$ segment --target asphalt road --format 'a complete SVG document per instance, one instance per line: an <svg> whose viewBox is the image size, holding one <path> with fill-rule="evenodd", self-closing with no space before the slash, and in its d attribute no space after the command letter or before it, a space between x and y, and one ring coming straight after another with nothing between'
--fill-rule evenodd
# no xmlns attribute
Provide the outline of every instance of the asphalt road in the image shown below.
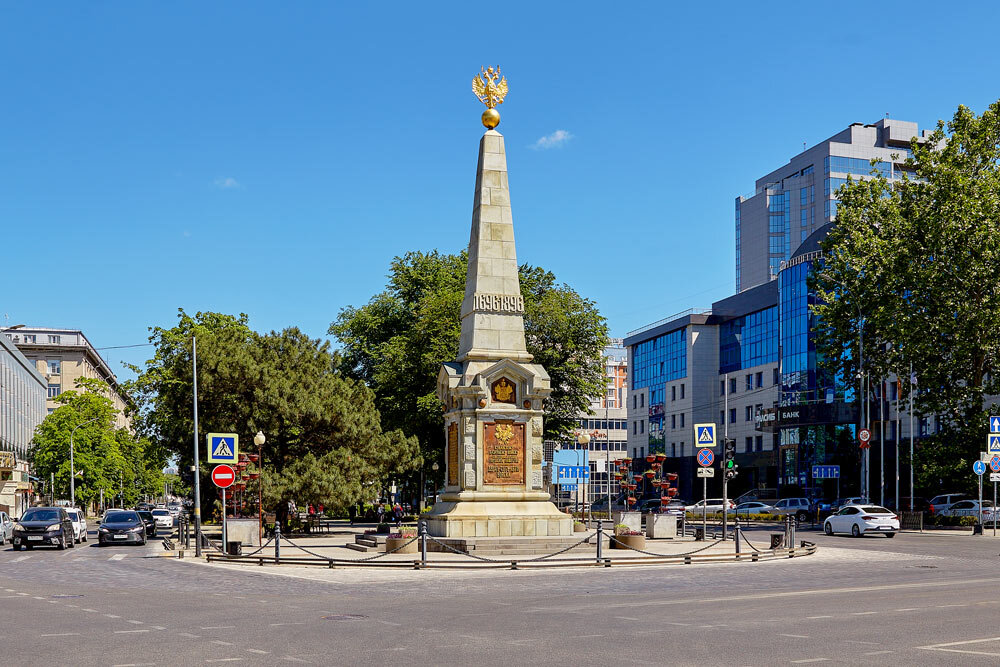
<svg viewBox="0 0 1000 667"><path fill-rule="evenodd" d="M158 542L141 547L79 545L73 550L0 551L0 665L191 665L224 662L266 665L292 663L319 664L564 665L754 665L823 663L893 665L999 664L1000 660L1000 540L987 537L901 534L891 540L879 535L858 539L799 532L800 539L814 539L821 548L815 557L775 562L633 568L469 572L340 570L239 567L220 567L156 557Z"/></svg>

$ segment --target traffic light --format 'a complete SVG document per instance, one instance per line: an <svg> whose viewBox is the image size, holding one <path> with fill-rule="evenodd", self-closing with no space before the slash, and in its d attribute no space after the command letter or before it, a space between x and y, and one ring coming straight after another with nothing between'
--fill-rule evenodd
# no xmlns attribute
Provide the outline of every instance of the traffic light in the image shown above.
<svg viewBox="0 0 1000 667"><path fill-rule="evenodd" d="M735 462L736 447L736 443L734 439L728 438L724 440L724 446L723 469L726 480L734 478L737 474L737 466Z"/></svg>

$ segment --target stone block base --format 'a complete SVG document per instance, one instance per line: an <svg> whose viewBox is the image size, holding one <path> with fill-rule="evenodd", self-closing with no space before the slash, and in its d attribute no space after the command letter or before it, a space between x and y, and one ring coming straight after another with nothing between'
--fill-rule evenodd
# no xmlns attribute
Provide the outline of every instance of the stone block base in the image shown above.
<svg viewBox="0 0 1000 667"><path fill-rule="evenodd" d="M677 538L677 531L678 517L667 514L655 514L651 513L646 515L646 536L651 539L672 538Z"/></svg>
<svg viewBox="0 0 1000 667"><path fill-rule="evenodd" d="M587 536L580 534L573 537L504 537L434 538L451 549L428 539L428 551L450 553L452 549L464 553L487 557L529 555L541 555L554 553L578 543ZM594 550L594 545L584 544L565 553L569 558L577 554L577 550Z"/></svg>
<svg viewBox="0 0 1000 667"><path fill-rule="evenodd" d="M440 538L563 537L573 537L573 518L557 509L550 501L523 501L515 502L493 501L459 501L455 502L439 502L432 511L422 517L426 522L429 535Z"/></svg>

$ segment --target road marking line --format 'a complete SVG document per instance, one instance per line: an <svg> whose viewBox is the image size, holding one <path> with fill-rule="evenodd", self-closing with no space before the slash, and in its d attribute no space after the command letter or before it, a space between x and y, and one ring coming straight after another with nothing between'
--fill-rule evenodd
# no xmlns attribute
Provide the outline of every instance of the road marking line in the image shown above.
<svg viewBox="0 0 1000 667"><path fill-rule="evenodd" d="M872 656L877 655L881 655L893 653L895 651L887 650L879 650L881 651L877 651L867 652L863 654Z"/></svg>
<svg viewBox="0 0 1000 667"><path fill-rule="evenodd" d="M220 640L214 640L211 642L220 645L231 646L234 644L233 643Z"/></svg>
<svg viewBox="0 0 1000 667"><path fill-rule="evenodd" d="M81 608L81 611L92 613L96 613L97 611L98 610L87 608Z"/></svg>
<svg viewBox="0 0 1000 667"><path fill-rule="evenodd" d="M37 596L33 596L34 599L39 600L45 600L45 598L43 597Z"/></svg>
<svg viewBox="0 0 1000 667"><path fill-rule="evenodd" d="M384 620L377 620L377 622L387 625L394 626L400 626L401 624Z"/></svg>
<svg viewBox="0 0 1000 667"><path fill-rule="evenodd" d="M850 614L852 615L873 615L879 613L875 611L867 611L865 612L854 612Z"/></svg>
<svg viewBox="0 0 1000 667"><path fill-rule="evenodd" d="M288 655L286 655L283 659L288 661L304 663L308 663L308 661ZM407 649L403 649L401 650L405 650Z"/></svg>
<svg viewBox="0 0 1000 667"><path fill-rule="evenodd" d="M151 630L145 629L135 629L133 630L122 630L114 631L115 634L136 633L146 633Z"/></svg>
<svg viewBox="0 0 1000 667"><path fill-rule="evenodd" d="M920 609L922 608L899 608L894 611L900 612L911 611L921 610Z"/></svg>
<svg viewBox="0 0 1000 667"><path fill-rule="evenodd" d="M19 596L27 596L30 594L26 593L22 593L20 592L16 594Z"/></svg>
<svg viewBox="0 0 1000 667"><path fill-rule="evenodd" d="M6 593L7 592L12 593L17 592L13 589L4 589Z"/></svg>
<svg viewBox="0 0 1000 667"><path fill-rule="evenodd" d="M181 636L189 638L200 638L200 636L198 635L193 634L185 632L179 632L178 635Z"/></svg>
<svg viewBox="0 0 1000 667"><path fill-rule="evenodd" d="M120 618L120 616L111 614L104 614L105 617L112 618Z"/></svg>
<svg viewBox="0 0 1000 667"><path fill-rule="evenodd" d="M15 599L19 597L18 595L10 595L6 596L0 596L0 599L11 599L11 598Z"/></svg>
<svg viewBox="0 0 1000 667"><path fill-rule="evenodd" d="M278 623L274 623L268 624L273 627L278 626L294 625L298 625L305 624L304 622L282 622ZM399 625L397 624L392 624L395 625Z"/></svg>
<svg viewBox="0 0 1000 667"><path fill-rule="evenodd" d="M832 618L832 616L830 615L816 615L818 616L813 616L805 617L808 619L823 619Z"/></svg>
<svg viewBox="0 0 1000 667"><path fill-rule="evenodd" d="M848 643L853 643L865 645L872 645L876 646L881 644L878 642L873 642L857 640L844 640Z"/></svg>
<svg viewBox="0 0 1000 667"><path fill-rule="evenodd" d="M943 605L936 605L936 608L944 608L961 607L965 607L969 605L967 604L947 604Z"/></svg>
<svg viewBox="0 0 1000 667"><path fill-rule="evenodd" d="M248 652L256 654L263 655L270 654L268 653L270 652L257 649L247 649Z"/></svg>
<svg viewBox="0 0 1000 667"><path fill-rule="evenodd" d="M140 625L144 624L144 622L136 620L129 620L126 622L133 624Z"/></svg>
<svg viewBox="0 0 1000 667"><path fill-rule="evenodd" d="M147 667L155 665L157 663L129 663L116 665L113 667Z"/></svg>
<svg viewBox="0 0 1000 667"><path fill-rule="evenodd" d="M210 659L206 660L206 663L231 662L236 661L242 661L242 659L237 657L237 658Z"/></svg>
<svg viewBox="0 0 1000 667"><path fill-rule="evenodd" d="M28 559L32 556L24 555L11 560L10 562L13 563L20 562Z"/></svg>
<svg viewBox="0 0 1000 667"><path fill-rule="evenodd" d="M665 623L669 625L680 626L687 626L691 625L690 623L680 622L667 622Z"/></svg>
<svg viewBox="0 0 1000 667"><path fill-rule="evenodd" d="M616 616L615 618L622 620L635 621L641 620L638 618L632 617Z"/></svg>
<svg viewBox="0 0 1000 667"><path fill-rule="evenodd" d="M810 637L805 635L791 634L779 633L779 636L783 636L793 638L808 638Z"/></svg>
<svg viewBox="0 0 1000 667"><path fill-rule="evenodd" d="M204 626L199 629L205 630L220 629L233 629L236 627L234 626Z"/></svg>
<svg viewBox="0 0 1000 667"><path fill-rule="evenodd" d="M817 658L794 660L790 662L793 664L801 664L818 662L825 661L829 661L832 659L824 657Z"/></svg>
<svg viewBox="0 0 1000 667"><path fill-rule="evenodd" d="M933 650L943 650L943 647L947 647L954 646L971 644L995 641L1000 641L1000 637L990 637L992 638L987 638L972 640L968 640L937 644L918 647L915 648Z"/></svg>
<svg viewBox="0 0 1000 667"><path fill-rule="evenodd" d="M605 637L604 636L606 635L600 634L592 634L588 635L581 635L568 637L571 639L595 638Z"/></svg>
<svg viewBox="0 0 1000 667"><path fill-rule="evenodd" d="M107 559L110 561L118 561L124 559L126 556L126 554L116 554Z"/></svg>
<svg viewBox="0 0 1000 667"><path fill-rule="evenodd" d="M163 626L150 626L152 629L157 630L164 630L167 629Z"/></svg>
<svg viewBox="0 0 1000 667"><path fill-rule="evenodd" d="M51 637L74 636L80 636L80 633L74 632L67 633L59 633L43 634L39 637Z"/></svg>

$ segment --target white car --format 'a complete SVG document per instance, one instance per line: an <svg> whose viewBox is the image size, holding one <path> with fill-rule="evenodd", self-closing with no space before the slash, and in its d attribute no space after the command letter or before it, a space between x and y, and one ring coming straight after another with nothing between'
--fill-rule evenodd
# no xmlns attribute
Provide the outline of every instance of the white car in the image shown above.
<svg viewBox="0 0 1000 667"><path fill-rule="evenodd" d="M156 523L157 528L172 528L174 524L174 516L166 509L159 509L152 509L152 514Z"/></svg>
<svg viewBox="0 0 1000 667"><path fill-rule="evenodd" d="M87 541L87 534L88 528L85 515L81 510L74 508L67 508L66 511L73 525L74 537L74 542L78 544Z"/></svg>
<svg viewBox="0 0 1000 667"><path fill-rule="evenodd" d="M800 521L804 521L808 520L811 514L810 509L810 501L806 498L788 498L777 501L774 505L774 512L780 516L793 515Z"/></svg>
<svg viewBox="0 0 1000 667"><path fill-rule="evenodd" d="M960 501L971 499L967 494L943 494L933 497L929 503L929 510L931 514L937 514L948 509L954 504Z"/></svg>
<svg viewBox="0 0 1000 667"><path fill-rule="evenodd" d="M685 511L689 513L700 514L707 510L708 513L721 513L723 509L723 500L720 498L706 499L685 507ZM731 501L727 501L728 509L735 509L735 504Z"/></svg>
<svg viewBox="0 0 1000 667"><path fill-rule="evenodd" d="M941 516L949 517L970 516L978 517L980 512L979 500L961 500L952 504L948 508L937 512ZM982 503L982 510L983 520L992 522L993 518L994 506L993 502L985 499Z"/></svg>
<svg viewBox="0 0 1000 667"><path fill-rule="evenodd" d="M12 541L14 523L6 513L7 512L0 511L0 546L2 546L9 541Z"/></svg>
<svg viewBox="0 0 1000 667"><path fill-rule="evenodd" d="M835 514L827 518L824 523L824 531L828 536L837 533L849 533L855 537L860 537L867 532L882 533L891 539L899 529L899 519L894 513L883 507L872 505L847 505Z"/></svg>
<svg viewBox="0 0 1000 667"><path fill-rule="evenodd" d="M772 505L758 501L749 501L738 504L735 508L726 510L728 515L765 514L770 514L774 513L775 509Z"/></svg>

